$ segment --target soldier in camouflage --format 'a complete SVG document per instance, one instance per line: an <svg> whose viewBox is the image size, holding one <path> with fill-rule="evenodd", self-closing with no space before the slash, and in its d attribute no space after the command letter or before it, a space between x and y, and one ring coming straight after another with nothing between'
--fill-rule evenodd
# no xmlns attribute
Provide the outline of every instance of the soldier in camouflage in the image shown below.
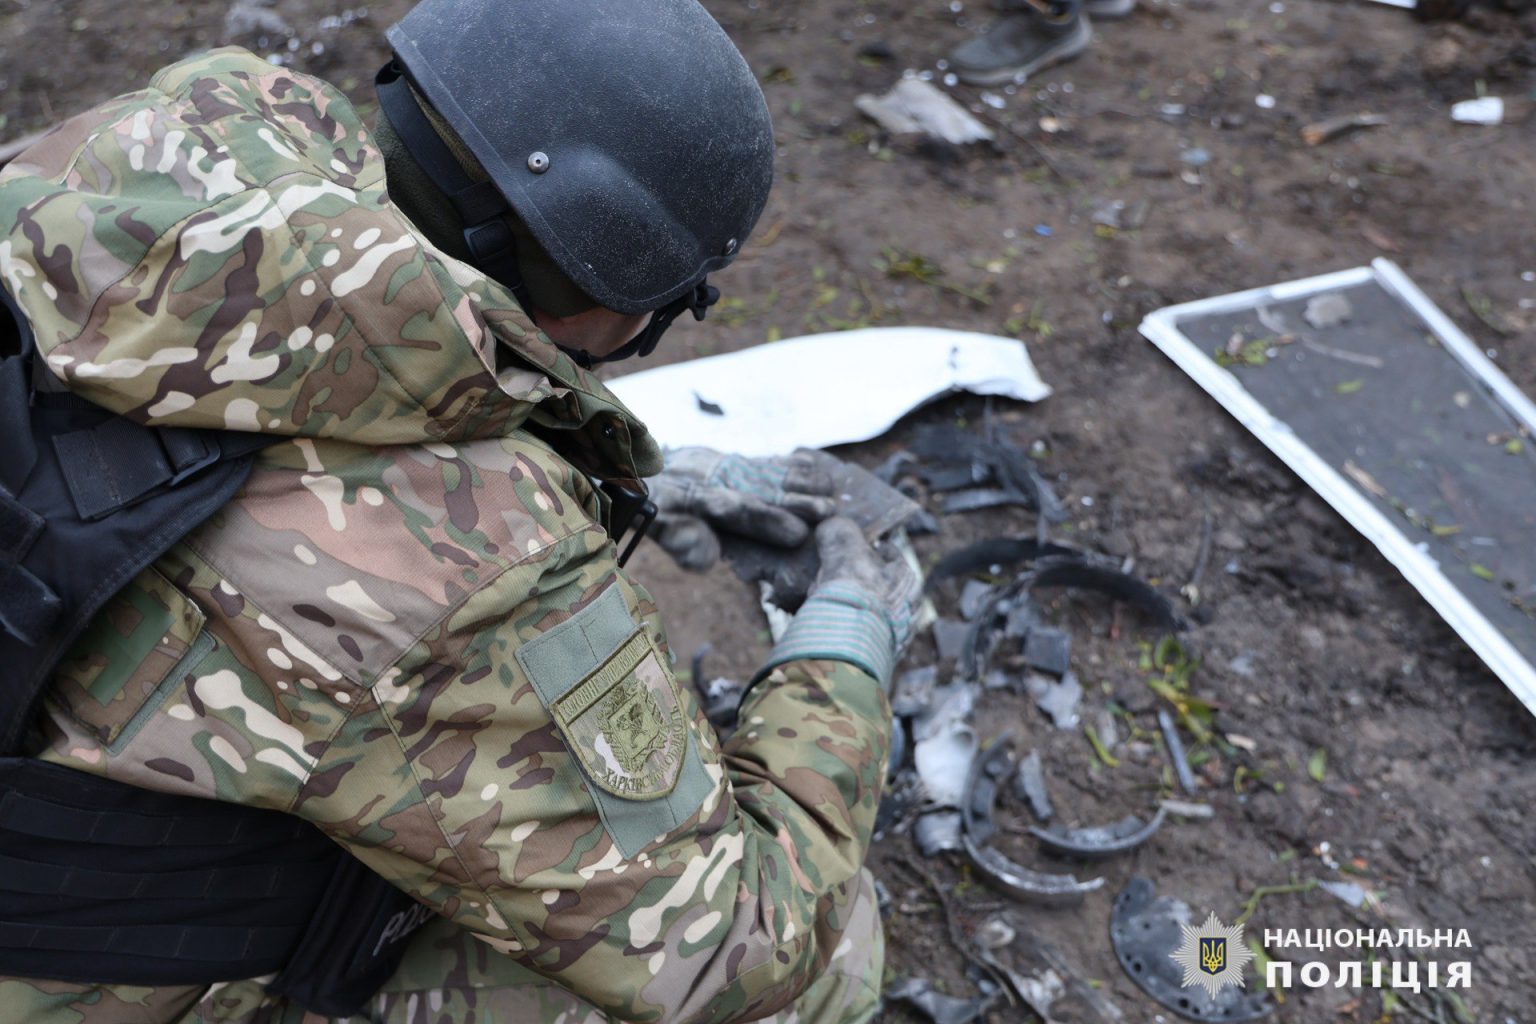
<svg viewBox="0 0 1536 1024"><path fill-rule="evenodd" d="M147 86L68 121L0 173L0 277L31 323L44 364L74 393L143 423L270 434L250 481L228 505L114 598L51 683L37 757L141 787L280 810L305 818L434 914L365 1018L376 1022L869 1020L877 1011L883 947L866 856L888 756L890 674L907 636L919 585L906 568L879 558L846 520L821 523L822 578L743 702L738 733L723 745L674 673L663 625L649 594L617 565L601 481L638 489L664 469L654 439L581 363L630 347L654 310L699 284L698 264L640 304L574 242L563 250L520 215L517 288L477 267L456 217L385 117L374 134L331 85L228 48L167 67ZM210 986L127 987L0 978L0 1021L63 1024L320 1021L266 992L259 978ZM675 518L797 541L825 511L814 457L759 462L693 453L661 489ZM672 64L679 38L731 46L693 0L656 0L603 13L629 52ZM543 23L578 7L549 0L429 0L417 11L458 22L466 40L512 38L474 29L475 17ZM473 180L495 179L482 155L430 102L434 125ZM762 162L766 108L755 125L721 126L723 145ZM730 230L733 256L763 204L755 195ZM645 30L666 18L693 19L688 35ZM735 87L755 83L733 48ZM627 226L607 216L594 237Z"/></svg>

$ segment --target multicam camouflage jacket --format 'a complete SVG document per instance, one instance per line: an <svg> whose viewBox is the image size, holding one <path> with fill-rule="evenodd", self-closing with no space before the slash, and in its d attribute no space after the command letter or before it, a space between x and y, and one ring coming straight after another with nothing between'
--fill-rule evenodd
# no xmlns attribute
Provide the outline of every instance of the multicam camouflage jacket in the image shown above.
<svg viewBox="0 0 1536 1024"><path fill-rule="evenodd" d="M54 682L45 713L46 759L142 787L283 810L309 819L377 872L496 951L627 1021L750 1020L788 1004L831 956L872 828L889 737L886 698L866 674L838 661L781 664L751 692L737 736L722 746L672 669L653 600L617 566L593 478L632 482L660 469L657 445L616 399L533 328L507 291L434 249L389 202L382 161L355 109L327 84L225 49L168 67L148 86L69 121L0 174L0 274L33 325L46 365L75 392L143 423L262 432L277 437L236 499L134 582L98 620ZM38 1021L155 1020L156 993L103 990L71 1003L69 985L0 980L0 1019Z"/></svg>

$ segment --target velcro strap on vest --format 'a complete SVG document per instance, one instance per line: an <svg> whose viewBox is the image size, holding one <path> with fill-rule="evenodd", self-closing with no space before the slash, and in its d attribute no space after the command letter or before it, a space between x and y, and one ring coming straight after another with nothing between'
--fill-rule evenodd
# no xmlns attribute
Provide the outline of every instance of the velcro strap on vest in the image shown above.
<svg viewBox="0 0 1536 1024"><path fill-rule="evenodd" d="M19 356L0 358L0 437L5 439L0 448L0 487L9 490L13 495L21 492L37 461L37 452L30 421L31 375L26 358ZM6 312L0 308L0 323L6 319ZM0 287L0 297L4 297L4 290Z"/></svg>
<svg viewBox="0 0 1536 1024"><path fill-rule="evenodd" d="M135 503L163 486L175 483L216 461L221 449L207 436L196 432L173 429L147 429L122 417L112 417L89 429L59 435L52 439L60 465L80 517L87 521L98 520Z"/></svg>
<svg viewBox="0 0 1536 1024"><path fill-rule="evenodd" d="M38 644L55 625L62 610L61 600L48 586L20 564L41 536L45 524L42 518L23 506L0 486L0 627L27 644Z"/></svg>

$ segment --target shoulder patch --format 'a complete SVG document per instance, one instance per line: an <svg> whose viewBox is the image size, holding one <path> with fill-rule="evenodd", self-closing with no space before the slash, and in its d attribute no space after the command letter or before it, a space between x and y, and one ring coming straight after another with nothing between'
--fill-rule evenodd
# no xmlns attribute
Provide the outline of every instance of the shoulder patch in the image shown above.
<svg viewBox="0 0 1536 1024"><path fill-rule="evenodd" d="M656 800L672 793L681 772L687 744L686 722L669 674L662 666L661 656L644 630L638 628L616 651L561 698L554 701L550 709L562 733L594 783L608 793L632 800Z"/></svg>
<svg viewBox="0 0 1536 1024"><path fill-rule="evenodd" d="M520 646L515 655L573 755L608 833L624 856L630 857L689 820L718 785L704 767L686 696L680 694L664 659L646 631L631 612L621 588L614 583L572 617Z"/></svg>

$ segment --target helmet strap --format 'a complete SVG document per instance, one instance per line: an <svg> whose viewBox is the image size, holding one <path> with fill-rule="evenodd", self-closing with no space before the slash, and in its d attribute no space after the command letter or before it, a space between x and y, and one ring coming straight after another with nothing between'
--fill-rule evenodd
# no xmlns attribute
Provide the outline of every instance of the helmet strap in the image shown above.
<svg viewBox="0 0 1536 1024"><path fill-rule="evenodd" d="M709 284L706 278L701 280L687 292L667 305L653 312L645 328L628 343L605 356L595 356L583 351L561 346L563 350L585 369L590 369L599 364L615 362L634 357L646 357L653 352L664 333L683 312L690 311L697 322L706 319L708 308L718 302L721 295L720 290Z"/></svg>
<svg viewBox="0 0 1536 1024"><path fill-rule="evenodd" d="M433 126L420 105L404 71L397 62L392 61L379 71L374 82L381 107L401 142L432 183L451 201L463 224L464 241L474 267L511 290L526 312L532 317L532 304L518 267L516 240L506 218L514 211L491 180L474 182Z"/></svg>

